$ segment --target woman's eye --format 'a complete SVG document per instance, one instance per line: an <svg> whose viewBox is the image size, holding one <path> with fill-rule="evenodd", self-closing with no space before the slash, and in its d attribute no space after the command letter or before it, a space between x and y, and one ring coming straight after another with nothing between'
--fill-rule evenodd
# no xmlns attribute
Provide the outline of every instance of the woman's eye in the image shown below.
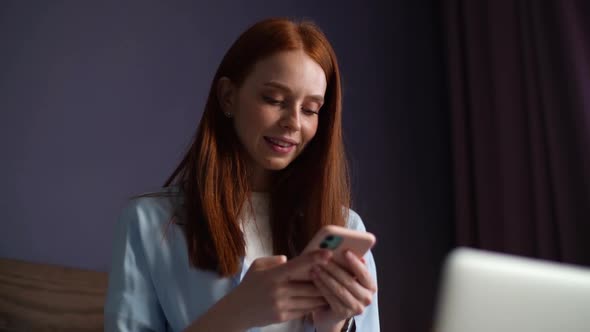
<svg viewBox="0 0 590 332"><path fill-rule="evenodd" d="M263 99L268 103L272 105L281 105L282 103L282 101L269 97L264 96Z"/></svg>
<svg viewBox="0 0 590 332"><path fill-rule="evenodd" d="M319 114L319 112L307 109L303 109L303 112L307 115L315 115Z"/></svg>

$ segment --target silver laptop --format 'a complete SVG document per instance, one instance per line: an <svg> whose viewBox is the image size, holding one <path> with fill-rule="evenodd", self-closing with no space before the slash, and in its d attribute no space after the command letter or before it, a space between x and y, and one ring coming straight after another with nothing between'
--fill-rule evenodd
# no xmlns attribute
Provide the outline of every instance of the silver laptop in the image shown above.
<svg viewBox="0 0 590 332"><path fill-rule="evenodd" d="M448 256L445 264L436 313L435 327L434 331L441 332L590 332L590 269L568 265L466 248L457 248Z"/></svg>

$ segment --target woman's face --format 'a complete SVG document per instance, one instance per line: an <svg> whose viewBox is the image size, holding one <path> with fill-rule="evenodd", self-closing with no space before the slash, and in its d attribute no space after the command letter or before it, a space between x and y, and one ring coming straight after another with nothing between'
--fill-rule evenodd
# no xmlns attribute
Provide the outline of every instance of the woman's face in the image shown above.
<svg viewBox="0 0 590 332"><path fill-rule="evenodd" d="M258 62L239 88L235 87L227 78L220 79L218 90L223 111L231 113L238 138L249 155L251 169L258 178L271 171L280 170L286 167L300 154L315 135L318 125L318 115L322 106L327 84L325 73L319 64L302 51L288 51L275 54Z"/></svg>

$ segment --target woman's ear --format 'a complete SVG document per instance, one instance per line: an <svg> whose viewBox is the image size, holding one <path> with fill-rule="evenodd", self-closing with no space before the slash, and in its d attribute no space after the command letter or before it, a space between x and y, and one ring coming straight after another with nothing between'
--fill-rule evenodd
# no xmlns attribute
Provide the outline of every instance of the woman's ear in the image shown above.
<svg viewBox="0 0 590 332"><path fill-rule="evenodd" d="M217 98L222 112L232 114L233 112L233 108L236 91L234 85L228 77L221 77L217 83Z"/></svg>

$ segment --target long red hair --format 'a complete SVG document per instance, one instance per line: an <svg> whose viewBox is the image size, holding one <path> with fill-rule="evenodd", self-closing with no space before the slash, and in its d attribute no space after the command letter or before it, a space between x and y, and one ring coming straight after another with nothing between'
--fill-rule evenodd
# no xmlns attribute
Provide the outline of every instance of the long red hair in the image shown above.
<svg viewBox="0 0 590 332"><path fill-rule="evenodd" d="M235 132L231 121L223 115L217 95L217 82L222 77L227 77L239 87L258 61L281 51L302 50L318 63L324 71L327 79L327 87L315 137L308 144L304 151L287 168L274 172L270 200L270 220L274 254L282 254L291 257L298 255L319 228L329 224L344 226L350 205L350 186L341 127L341 82L336 56L328 40L315 24L307 21L297 22L286 19L267 19L254 24L237 39L225 55L214 77L204 111L193 142L183 159L165 183L164 187L179 186L184 202L171 221L182 226L187 242L190 263L195 267L216 271L223 276L230 276L238 272L240 257L245 256L245 240L239 224L239 213L248 199L249 187L244 150Z"/></svg>

